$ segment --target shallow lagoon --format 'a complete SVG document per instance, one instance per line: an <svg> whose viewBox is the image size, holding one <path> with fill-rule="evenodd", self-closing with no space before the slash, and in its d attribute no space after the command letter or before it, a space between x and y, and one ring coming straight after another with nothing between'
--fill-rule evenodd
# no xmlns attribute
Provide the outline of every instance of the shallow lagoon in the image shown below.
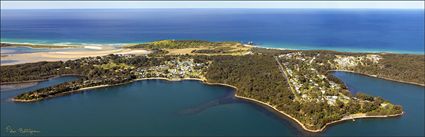
<svg viewBox="0 0 425 137"><path fill-rule="evenodd" d="M279 136L304 135L298 128L288 121L258 105L233 98L233 89L226 87L205 85L198 81L188 81L172 82L161 80L138 81L120 86L94 89L90 92L85 92L34 103L21 104L8 101L10 97L29 90L48 86L75 79L74 77L62 77L39 83L34 86L21 89L1 91L1 135L17 135L9 133L9 129L28 128L39 131L33 135L228 135L260 135L264 136L268 135ZM399 118L379 119L368 119L349 121L332 126L323 133L316 135L382 135L425 135L423 130L424 124L424 87L409 85L343 72L336 72L335 75L343 80L353 92L362 91L372 95L378 95L404 107L406 114Z"/></svg>

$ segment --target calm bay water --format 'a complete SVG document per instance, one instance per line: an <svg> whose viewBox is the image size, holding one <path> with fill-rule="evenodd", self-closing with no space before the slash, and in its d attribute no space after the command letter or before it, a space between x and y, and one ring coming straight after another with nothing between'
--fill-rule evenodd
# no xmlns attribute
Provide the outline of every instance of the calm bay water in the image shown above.
<svg viewBox="0 0 425 137"><path fill-rule="evenodd" d="M281 135L294 135L298 134L295 128L291 127L289 122L280 120L277 116L263 108L246 102L235 100L233 97L233 90L229 88L220 86L209 86L196 81L171 82L160 80L151 80L147 81L140 81L118 86L99 89L95 89L89 92L51 99L41 102L25 104L9 102L6 99L12 96L25 91L23 89L15 91L1 91L2 96L1 109L1 135L11 135L6 128L10 127L15 129L20 128L30 128L41 131L37 135L105 135L109 136L120 135L197 135L233 135L237 136L246 135L268 135L272 136ZM64 80L62 77L54 80L43 82L41 85L49 84ZM41 86L37 85L34 89ZM71 80L67 77L65 80Z"/></svg>
<svg viewBox="0 0 425 137"><path fill-rule="evenodd" d="M56 43L68 44L95 43L118 45L125 43L135 43L166 39L196 39L216 41L252 41L264 47L300 49L326 49L355 52L360 51L370 51L377 52L381 51L423 54L424 48L424 10L418 10L316 10L300 9L296 10L272 9L151 9L129 10L116 10L107 9L103 10L1 10L1 36L2 42Z"/></svg>
<svg viewBox="0 0 425 137"><path fill-rule="evenodd" d="M306 135L290 122L281 118L277 115L258 105L233 98L233 89L225 87L205 85L197 81L170 82L161 80L140 81L118 86L96 89L90 91L52 99L35 103L15 103L8 101L9 98L23 92L76 79L75 77L62 77L43 82L37 85L21 89L1 91L1 135L12 135L8 132L7 127L14 129L21 128L31 128L41 132L34 135L163 135L232 135L239 136L243 135L280 136L289 136ZM372 135L386 136L401 135L409 135L424 136L424 87L388 81L344 72L336 72L335 75L344 81L353 92L362 91L369 94L380 96L392 102L403 106L406 114L399 118L377 119L367 119L345 122L332 126L317 136L349 135L353 136Z"/></svg>
<svg viewBox="0 0 425 137"><path fill-rule="evenodd" d="M325 132L326 135L348 135L354 136L361 135L394 136L424 136L425 110L425 87L407 84L375 78L344 72L335 72L334 75L342 80L348 87L352 93L361 92L376 96L380 96L392 103L402 105L405 113L404 115L398 118L378 119L367 119L357 120L354 122L348 122L345 124L334 126Z"/></svg>

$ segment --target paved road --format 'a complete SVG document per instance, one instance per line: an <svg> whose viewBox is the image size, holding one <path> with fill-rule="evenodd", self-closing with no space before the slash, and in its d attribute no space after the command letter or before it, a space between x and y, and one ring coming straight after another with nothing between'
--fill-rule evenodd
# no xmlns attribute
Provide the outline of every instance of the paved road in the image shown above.
<svg viewBox="0 0 425 137"><path fill-rule="evenodd" d="M279 57L274 56L275 59L279 67L279 69L281 72L283 77L285 77L288 85L289 85L291 90L295 97L295 100L299 101L299 97L292 85L289 80L288 75L285 68L283 66L280 62L278 58Z"/></svg>

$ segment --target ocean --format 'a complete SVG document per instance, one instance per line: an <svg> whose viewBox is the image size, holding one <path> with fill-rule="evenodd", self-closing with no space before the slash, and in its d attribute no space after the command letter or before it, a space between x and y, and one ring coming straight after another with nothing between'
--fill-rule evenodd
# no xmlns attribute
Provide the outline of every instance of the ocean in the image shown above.
<svg viewBox="0 0 425 137"><path fill-rule="evenodd" d="M65 9L61 10L1 10L1 42L49 44L80 44L113 45L119 46L131 43L139 43L165 39L191 39L215 41L232 41L245 42L252 41L259 47L294 49L319 49L356 52L387 52L424 54L424 10L404 10L396 9L392 10L352 9L269 9L112 9Z"/></svg>

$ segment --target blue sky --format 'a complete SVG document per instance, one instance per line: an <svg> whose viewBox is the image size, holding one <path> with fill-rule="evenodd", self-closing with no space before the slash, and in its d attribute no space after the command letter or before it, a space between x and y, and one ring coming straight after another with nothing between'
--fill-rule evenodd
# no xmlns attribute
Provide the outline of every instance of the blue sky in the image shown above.
<svg viewBox="0 0 425 137"><path fill-rule="evenodd" d="M149 8L287 8L285 9L294 8L309 8L330 9L328 8L337 9L359 9L357 8L368 9L424 9L424 1L264 1L225 1L1 1L1 9L126 9Z"/></svg>

